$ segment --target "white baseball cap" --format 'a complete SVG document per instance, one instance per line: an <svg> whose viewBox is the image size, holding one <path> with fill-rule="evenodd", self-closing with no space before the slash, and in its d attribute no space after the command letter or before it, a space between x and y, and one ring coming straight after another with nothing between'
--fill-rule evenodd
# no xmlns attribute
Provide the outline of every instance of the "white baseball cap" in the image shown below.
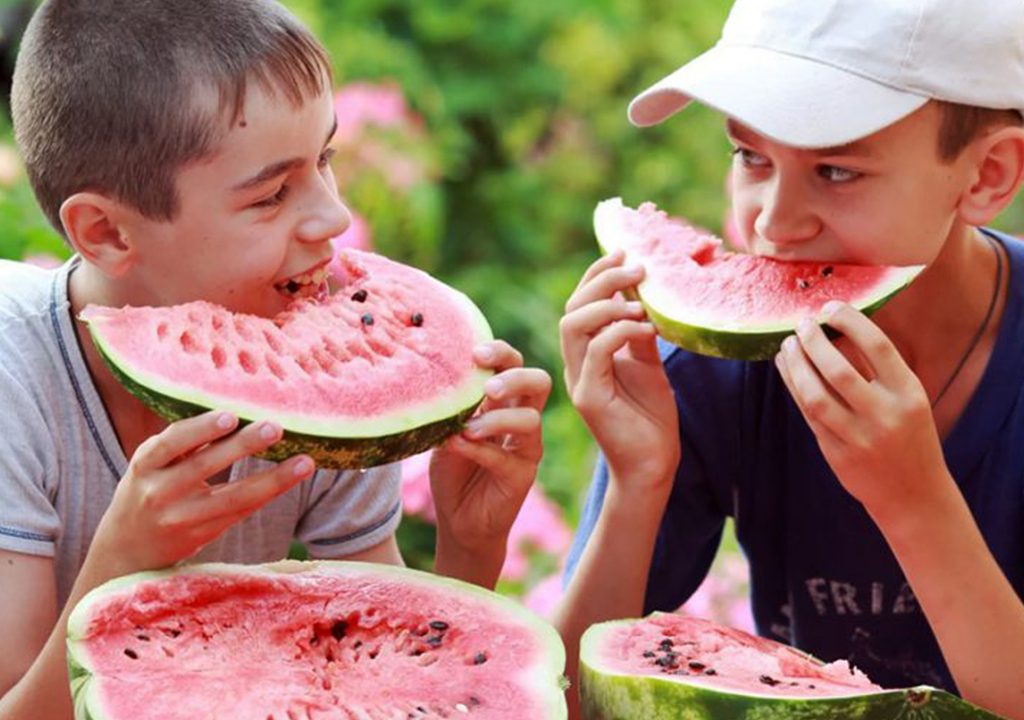
<svg viewBox="0 0 1024 720"><path fill-rule="evenodd" d="M695 100L731 116L761 134L790 146L816 148L845 144L871 134L907 116L932 98L988 108L1024 110L1024 0L736 0L717 44L637 96L629 105L628 116L636 126L657 124Z"/></svg>

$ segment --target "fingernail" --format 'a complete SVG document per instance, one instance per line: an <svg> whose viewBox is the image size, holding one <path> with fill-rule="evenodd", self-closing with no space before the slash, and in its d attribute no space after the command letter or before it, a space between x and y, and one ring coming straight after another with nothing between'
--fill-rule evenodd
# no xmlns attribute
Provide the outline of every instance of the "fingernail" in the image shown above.
<svg viewBox="0 0 1024 720"><path fill-rule="evenodd" d="M631 276L638 276L642 274L643 270L643 266L636 264L630 264L626 266L627 273Z"/></svg>
<svg viewBox="0 0 1024 720"><path fill-rule="evenodd" d="M279 428L274 423L268 422L263 422L260 427L259 434L262 439L268 441L276 439L279 434Z"/></svg>
<svg viewBox="0 0 1024 720"><path fill-rule="evenodd" d="M791 335L786 338L782 343L782 347L784 351L791 353L795 351L797 343L796 337Z"/></svg>
<svg viewBox="0 0 1024 720"><path fill-rule="evenodd" d="M832 300L825 304L822 309L825 316L830 316L834 314L840 310L844 306L841 302Z"/></svg>
<svg viewBox="0 0 1024 720"><path fill-rule="evenodd" d="M479 346L473 349L474 355L478 360L486 362L492 359L494 355L493 349L489 346Z"/></svg>
<svg viewBox="0 0 1024 720"><path fill-rule="evenodd" d="M314 470L314 463L308 458L304 457L296 461L293 467L293 474L297 477L305 476Z"/></svg>
<svg viewBox="0 0 1024 720"><path fill-rule="evenodd" d="M473 419L468 422L463 434L467 437L475 439L481 435L483 430L483 422L479 419Z"/></svg>
<svg viewBox="0 0 1024 720"><path fill-rule="evenodd" d="M484 389L487 394L494 397L498 396L504 388L504 383L502 379L497 377L494 377L485 382Z"/></svg>
<svg viewBox="0 0 1024 720"><path fill-rule="evenodd" d="M627 303L627 308L629 312L636 314L640 314L644 312L644 308L642 303L637 301L631 301Z"/></svg>
<svg viewBox="0 0 1024 720"><path fill-rule="evenodd" d="M802 334L807 334L812 330L816 323L811 319L806 317L799 322L797 330Z"/></svg>
<svg viewBox="0 0 1024 720"><path fill-rule="evenodd" d="M216 422L217 426L222 429L230 429L235 424L236 420L233 414L225 412L218 415Z"/></svg>

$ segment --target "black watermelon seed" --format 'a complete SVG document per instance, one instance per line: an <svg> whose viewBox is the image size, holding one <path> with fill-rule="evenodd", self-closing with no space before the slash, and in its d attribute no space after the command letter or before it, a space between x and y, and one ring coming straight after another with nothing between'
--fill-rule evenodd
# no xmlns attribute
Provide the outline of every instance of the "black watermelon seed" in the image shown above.
<svg viewBox="0 0 1024 720"><path fill-rule="evenodd" d="M659 646L661 650L670 650L674 647L674 643L670 638L666 638L661 641Z"/></svg>
<svg viewBox="0 0 1024 720"><path fill-rule="evenodd" d="M416 657L421 656L426 651L422 648L415 648L417 649L413 650L411 654Z"/></svg>
<svg viewBox="0 0 1024 720"><path fill-rule="evenodd" d="M655 657L655 653L652 651L646 651L642 654L644 658L651 658Z"/></svg>
<svg viewBox="0 0 1024 720"><path fill-rule="evenodd" d="M717 673L715 669L711 668L707 668L704 672L705 675L712 676L717 675Z"/></svg>
<svg viewBox="0 0 1024 720"><path fill-rule="evenodd" d="M811 684L810 684L807 686L811 689L815 689L815 685Z"/></svg>
<svg viewBox="0 0 1024 720"><path fill-rule="evenodd" d="M331 635L337 640L344 638L347 630L347 622L343 620L338 620L331 626Z"/></svg>
<svg viewBox="0 0 1024 720"><path fill-rule="evenodd" d="M374 319L372 315L368 313L361 316L361 320L362 324L366 326L370 326L374 324Z"/></svg>
<svg viewBox="0 0 1024 720"><path fill-rule="evenodd" d="M141 641L147 642L150 641L150 637L147 635L143 634L139 634L135 637Z"/></svg>
<svg viewBox="0 0 1024 720"><path fill-rule="evenodd" d="M356 640L353 645L353 649L358 649L363 646L363 642L360 640Z"/></svg>
<svg viewBox="0 0 1024 720"><path fill-rule="evenodd" d="M475 706L480 705L481 702L480 699L475 696L470 696L468 699L469 703L471 706Z"/></svg>
<svg viewBox="0 0 1024 720"><path fill-rule="evenodd" d="M426 639L427 644L435 647L440 645L442 642L442 637L438 636L431 636Z"/></svg>
<svg viewBox="0 0 1024 720"><path fill-rule="evenodd" d="M473 659L474 665L479 665L483 664L487 661L487 657L485 653L481 652L475 655Z"/></svg>
<svg viewBox="0 0 1024 720"><path fill-rule="evenodd" d="M361 303L366 301L368 294L365 289L360 289L351 296L351 300Z"/></svg>
<svg viewBox="0 0 1024 720"><path fill-rule="evenodd" d="M800 277L797 281L797 285L799 289L806 289L810 286L810 282Z"/></svg>
<svg viewBox="0 0 1024 720"><path fill-rule="evenodd" d="M420 706L418 706L417 705L416 710L421 713L426 713L427 711L424 707Z"/></svg>
<svg viewBox="0 0 1024 720"><path fill-rule="evenodd" d="M762 675L759 677L759 681L764 684L774 687L780 684L780 681L775 679L770 676L766 675Z"/></svg>
<svg viewBox="0 0 1024 720"><path fill-rule="evenodd" d="M822 270L822 276L827 277L831 276L835 269L831 266L825 266Z"/></svg>
<svg viewBox="0 0 1024 720"><path fill-rule="evenodd" d="M422 313L414 313L411 317L411 321L413 326L419 327L423 325L423 321L424 321Z"/></svg>
<svg viewBox="0 0 1024 720"><path fill-rule="evenodd" d="M124 654L133 660L138 659L138 654L133 650L129 648L124 649Z"/></svg>
<svg viewBox="0 0 1024 720"><path fill-rule="evenodd" d="M449 624L443 621L437 620L429 622L429 627L434 630L441 632L445 631L449 628Z"/></svg>
<svg viewBox="0 0 1024 720"><path fill-rule="evenodd" d="M698 671L705 669L706 666L702 663L698 661L689 661L688 664L689 668Z"/></svg>
<svg viewBox="0 0 1024 720"><path fill-rule="evenodd" d="M671 667L676 665L676 658L670 654L658 658L655 660L655 664L661 667L666 668Z"/></svg>

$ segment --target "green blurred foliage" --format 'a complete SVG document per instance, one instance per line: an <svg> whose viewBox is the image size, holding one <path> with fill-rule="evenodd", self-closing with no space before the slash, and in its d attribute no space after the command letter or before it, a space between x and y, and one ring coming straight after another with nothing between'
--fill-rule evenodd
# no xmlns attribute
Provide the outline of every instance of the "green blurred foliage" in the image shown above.
<svg viewBox="0 0 1024 720"><path fill-rule="evenodd" d="M730 158L719 115L699 107L660 127L639 130L626 123L625 107L632 96L714 42L727 12L729 0L457 0L288 0L284 2L320 36L334 60L336 86L358 81L396 82L422 121L421 133L391 139L399 152L415 157L424 174L415 184L398 192L383 173L354 172L344 185L347 201L368 219L379 251L422 267L466 292L479 303L498 334L523 351L528 363L547 369L556 383L545 417L546 452L539 479L547 492L565 508L570 522L575 522L593 462L594 446L565 396L556 328L566 299L586 266L597 257L590 216L596 201L619 194L633 205L646 199L718 232L725 208L722 184ZM12 181L0 179L0 257L18 258L28 253L67 253L34 204L23 174ZM1005 215L1001 227L1024 228L1024 205L1018 202ZM406 534L415 550L428 542L428 529L410 526ZM0 123L0 139L12 143L9 127ZM339 175L349 169L339 160Z"/></svg>

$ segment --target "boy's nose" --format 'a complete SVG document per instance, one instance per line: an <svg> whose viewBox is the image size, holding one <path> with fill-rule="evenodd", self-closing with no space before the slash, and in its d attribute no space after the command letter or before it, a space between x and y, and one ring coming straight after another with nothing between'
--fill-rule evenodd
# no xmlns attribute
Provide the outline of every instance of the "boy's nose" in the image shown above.
<svg viewBox="0 0 1024 720"><path fill-rule="evenodd" d="M349 210L334 192L324 194L316 206L300 224L297 230L297 234L300 240L307 242L323 242L343 233L351 224L352 219Z"/></svg>
<svg viewBox="0 0 1024 720"><path fill-rule="evenodd" d="M821 230L820 220L808 207L807 199L800 193L799 189L777 181L773 186L767 189L763 198L763 204L754 224L754 229L757 235L774 245L783 246L795 244L814 238Z"/></svg>

